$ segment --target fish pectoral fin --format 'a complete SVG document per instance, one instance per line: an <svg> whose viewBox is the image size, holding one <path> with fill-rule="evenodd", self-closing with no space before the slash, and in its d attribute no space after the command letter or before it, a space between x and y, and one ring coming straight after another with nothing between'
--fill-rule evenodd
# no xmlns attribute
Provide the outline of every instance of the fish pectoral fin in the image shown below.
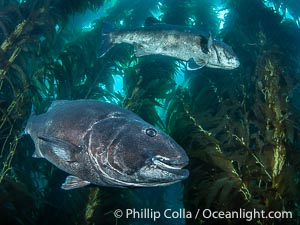
<svg viewBox="0 0 300 225"><path fill-rule="evenodd" d="M200 69L200 68L204 67L207 63L203 60L197 60L197 63L194 59L190 59L187 63L187 70L191 71Z"/></svg>
<svg viewBox="0 0 300 225"><path fill-rule="evenodd" d="M61 188L65 190L69 190L82 187L86 186L90 184L90 182L83 180L82 179L75 176L69 175L71 176L68 176L63 184L62 184Z"/></svg>
<svg viewBox="0 0 300 225"><path fill-rule="evenodd" d="M75 157L76 153L79 153L82 149L79 147L71 143L55 137L52 137L38 136L39 139L49 144L53 152L61 159L67 162L73 162L77 161Z"/></svg>
<svg viewBox="0 0 300 225"><path fill-rule="evenodd" d="M144 56L146 55L150 55L148 54L143 50L143 46L139 44L135 43L133 43L135 56L138 57Z"/></svg>

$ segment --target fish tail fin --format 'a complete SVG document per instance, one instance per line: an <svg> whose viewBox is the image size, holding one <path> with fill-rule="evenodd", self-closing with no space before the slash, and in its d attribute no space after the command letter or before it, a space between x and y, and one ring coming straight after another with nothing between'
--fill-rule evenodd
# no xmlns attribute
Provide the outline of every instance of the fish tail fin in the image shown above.
<svg viewBox="0 0 300 225"><path fill-rule="evenodd" d="M28 134L29 124L28 126L30 118L31 117L36 115L36 114L34 110L34 106L32 103L31 109L30 116L27 121L24 128L19 132L18 137L21 138L26 135Z"/></svg>
<svg viewBox="0 0 300 225"><path fill-rule="evenodd" d="M111 33L114 29L113 25L109 23L104 22L102 23L101 36L101 40L99 48L98 46L97 54L97 58L100 58L104 56L114 45L111 41L109 33Z"/></svg>
<svg viewBox="0 0 300 225"><path fill-rule="evenodd" d="M115 28L112 24L105 22L103 22L102 24L102 28L101 31L103 35L104 33L104 35L109 33L115 30Z"/></svg>

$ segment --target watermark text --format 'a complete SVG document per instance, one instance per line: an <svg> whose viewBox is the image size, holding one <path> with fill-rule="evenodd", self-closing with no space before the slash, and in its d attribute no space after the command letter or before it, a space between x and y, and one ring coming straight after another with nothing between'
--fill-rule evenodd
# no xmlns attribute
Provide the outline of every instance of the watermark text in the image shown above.
<svg viewBox="0 0 300 225"><path fill-rule="evenodd" d="M198 209L192 212L183 208L177 209L173 209L157 210L149 208L138 209L134 208L129 208L124 210L118 209L114 210L114 215L116 218L137 219L150 219L156 221L162 218L169 219L205 219L244 219L249 222L258 219L293 219L292 211L268 211L254 209L252 210L247 210L242 208L238 210L228 211L216 211L209 209Z"/></svg>

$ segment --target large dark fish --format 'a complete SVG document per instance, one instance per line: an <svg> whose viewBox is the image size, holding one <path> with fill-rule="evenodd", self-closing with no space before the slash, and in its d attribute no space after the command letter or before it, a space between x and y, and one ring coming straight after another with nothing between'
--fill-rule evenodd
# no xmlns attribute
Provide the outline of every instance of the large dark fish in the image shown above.
<svg viewBox="0 0 300 225"><path fill-rule="evenodd" d="M138 187L147 187L168 185L182 180L188 177L188 171L182 168L188 164L188 158L184 150L171 138L163 132L158 130L132 112L113 104L91 100L66 101L62 100L60 101L54 101L47 112L38 116L32 115L29 119L25 131L30 135L34 142L36 150L33 156L40 158L45 158L60 169L70 174L62 186L66 190L85 186L91 183L102 186L127 187L125 186Z"/></svg>
<svg viewBox="0 0 300 225"><path fill-rule="evenodd" d="M238 59L231 47L220 41L214 40L210 34L208 35L189 27L185 27L163 24L153 18L149 18L146 20L145 27L128 30L113 30L108 24L104 23L102 31L102 45L99 54L100 57L104 56L108 51L110 49L117 44L126 43L133 45L136 56L139 57L149 55L162 55L171 57L188 62L187 67L188 70L195 70L206 66L212 68L226 69L228 70L237 68L240 64Z"/></svg>

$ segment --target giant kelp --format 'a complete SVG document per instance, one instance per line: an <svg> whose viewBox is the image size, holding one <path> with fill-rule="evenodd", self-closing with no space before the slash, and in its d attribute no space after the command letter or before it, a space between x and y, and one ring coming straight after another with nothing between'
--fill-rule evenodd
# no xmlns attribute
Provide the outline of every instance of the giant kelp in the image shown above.
<svg viewBox="0 0 300 225"><path fill-rule="evenodd" d="M282 6L297 10L289 1L276 1L275 10L266 7L261 0L215 1L177 1L173 0L157 1L115 1L107 16L94 23L93 30L88 32L70 31L65 26L70 15L90 9L97 9L104 1L46 1L2 1L0 13L0 60L1 158L0 201L1 223L20 224L117 224L139 223L139 221L116 220L113 216L114 209L158 207L161 211L170 205L162 203L167 189L161 188L147 191L110 189L94 187L66 192L59 188L66 175L46 161L31 158L34 147L29 138L21 134L32 107L36 113L43 113L53 99L70 99L91 98L117 103L137 113L147 121L167 131L187 152L191 160L189 167L191 174L185 185L184 207L195 212L197 208L210 208L214 210L260 209L269 210L292 210L296 216L299 202L299 151L299 110L297 106L297 87L299 68L299 30L294 22L277 13ZM135 57L132 46L124 45L116 46L102 58L96 58L96 43L101 37L101 21L109 21L118 28L140 26L146 17L159 8L160 18L163 22L181 25L193 25L217 35L231 45L240 58L241 67L234 71L224 71L205 68L197 71L187 72L176 60L157 56ZM241 220L199 220L186 220L186 224L242 224ZM218 10L228 9L224 29L219 32ZM254 224L277 224L283 221L270 221L258 219L250 222ZM186 80L181 86L176 83L176 76L183 74ZM122 81L122 91L115 91L116 77ZM284 220L285 224L298 224L296 220Z"/></svg>
<svg viewBox="0 0 300 225"><path fill-rule="evenodd" d="M299 36L299 31L292 21L282 22L282 17L263 5L261 1L228 1L230 12L227 17L227 27L223 30L224 40L232 45L240 57L241 63L240 69L229 74L202 70L202 76L195 79L187 89L178 89L179 96L175 98L170 106L169 119L173 136L186 148L191 158L191 175L187 185L187 204L191 209L202 208L209 208L217 210L260 209L271 211L292 210L295 216L298 212L295 206L298 201L299 191L298 177L299 153L295 146L295 135L298 131L295 115L289 111L289 93L297 81L297 73L299 65L296 60L299 56L299 45L294 38ZM255 224L280 224L280 221L258 219L251 222ZM222 222L230 224L240 224L240 220L228 220ZM284 224L296 224L296 220L286 220ZM293 36L286 30L294 30ZM207 224L214 223L219 221L207 221ZM185 128L185 135L179 132Z"/></svg>
<svg viewBox="0 0 300 225"><path fill-rule="evenodd" d="M288 0L273 0L269 2L274 4L274 10L278 13L282 14L284 17L288 17L287 13L288 14L291 14L289 15L293 17L299 28L300 22L299 24L300 12L300 4L298 1Z"/></svg>
<svg viewBox="0 0 300 225"><path fill-rule="evenodd" d="M200 2L194 1L165 0L161 8L163 13L162 19L167 23L179 25L185 25L194 26L203 31L208 31L213 32L217 31L218 18L216 17L217 11L212 9L217 8L219 1L214 1L204 0Z"/></svg>
<svg viewBox="0 0 300 225"><path fill-rule="evenodd" d="M114 7L110 8L107 13L108 14L106 17L107 21L113 22L118 25L120 26L124 26L128 28L131 27L135 28L140 26L145 23L145 18L147 18L147 16L151 16L151 11L154 10L159 1L157 0L131 1L133 2L124 1L120 0L116 0Z"/></svg>
<svg viewBox="0 0 300 225"><path fill-rule="evenodd" d="M1 122L0 128L1 132L1 171L0 178L2 198L1 199L1 215L8 215L0 222L12 224L37 224L49 210L54 209L58 212L64 208L52 205L44 196L52 196L48 193L55 193L53 196L59 197L59 193L52 189L43 190L44 186L51 183L51 179L45 178L45 175L50 173L55 179L55 171L45 165L36 166L26 162L31 155L30 150L33 147L27 139L22 137L22 132L26 118L30 114L31 108L31 102L35 102L35 108L37 112L44 110L46 106L40 106L52 94L51 77L46 76L42 68L49 64L50 59L60 52L62 44L63 33L56 29L63 26L66 21L66 15L78 10L84 10L88 7L92 6L97 7L101 6L101 1L86 1L82 4L76 3L75 5L70 2L69 7L64 7L68 5L61 5L54 1L27 1L20 4L16 2L12 3L7 1L2 4L0 15L0 38L1 42L0 57L0 62ZM66 213L58 213L61 221L65 220L63 215L68 215ZM71 225L75 223L76 219L74 215L74 220L69 220ZM41 74L40 83L38 83L37 74ZM65 14L61 13L57 14L60 10L64 10ZM52 219L58 221L58 217L54 216ZM74 211L75 206L70 208ZM66 197L65 201L69 201Z"/></svg>

